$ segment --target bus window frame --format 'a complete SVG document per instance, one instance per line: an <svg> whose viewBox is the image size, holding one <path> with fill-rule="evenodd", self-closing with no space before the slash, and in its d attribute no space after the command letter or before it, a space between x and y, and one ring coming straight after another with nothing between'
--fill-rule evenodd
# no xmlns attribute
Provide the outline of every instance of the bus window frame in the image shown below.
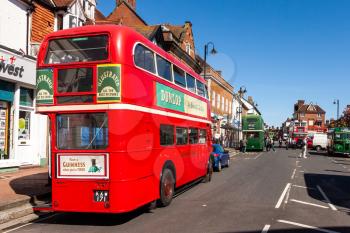
<svg viewBox="0 0 350 233"><path fill-rule="evenodd" d="M138 41L134 43L132 50L132 56L133 66L136 68L155 76L161 80L172 84L188 92L189 93L193 94L198 97L205 99L207 101L209 101L209 97L204 97L197 94L197 90L196 81L197 80L201 82L206 86L206 83L196 78L195 75L191 74L177 64L174 63L170 61L162 55L157 52L153 49L143 43L139 41ZM135 62L134 56L136 47L139 43L140 44L154 53L154 57L155 73L153 73L136 65ZM170 81L158 75L158 72L156 58L157 55L163 58L169 62L170 62L171 66L172 81ZM174 78L174 74L173 67L174 65L183 70L185 74L186 88L183 87L175 83ZM195 79L195 92L190 91L192 90L187 89L187 75L189 75Z"/></svg>
<svg viewBox="0 0 350 233"><path fill-rule="evenodd" d="M53 76L54 86L54 105L79 105L90 104L94 104L96 103L97 93L97 69L96 65L91 65L90 63L90 65L75 67L77 66L71 67L72 66L66 67L60 67L54 68ZM90 92L79 92L63 93L59 93L58 90L58 72L59 70L70 69L74 69L76 68L92 68L92 91ZM57 97L77 96L86 96L88 95L93 97L93 101L84 103L85 102L67 103L58 103Z"/></svg>
<svg viewBox="0 0 350 233"><path fill-rule="evenodd" d="M66 66L68 67L72 66L91 65L102 64L106 63L111 64L111 53L112 37L110 32L106 31L105 32L101 32L97 33L96 32L92 33L85 33L79 34L72 36L67 35L61 36L54 36L49 38L46 45L45 52L43 55L42 62L43 60L42 64L38 64L42 67L50 67L55 66L55 69L62 66L62 67ZM57 39L77 38L81 37L98 36L100 35L107 35L108 39L108 44L107 42L108 48L108 54L107 59L103 60L94 61L76 62L66 63L62 63L54 64L56 63L49 64L45 63L46 56L48 52L49 46L50 41Z"/></svg>

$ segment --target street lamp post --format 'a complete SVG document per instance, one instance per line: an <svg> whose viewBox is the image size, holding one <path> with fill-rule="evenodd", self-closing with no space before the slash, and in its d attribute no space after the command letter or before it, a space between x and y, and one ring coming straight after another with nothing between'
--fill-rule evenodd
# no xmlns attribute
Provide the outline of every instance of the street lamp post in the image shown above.
<svg viewBox="0 0 350 233"><path fill-rule="evenodd" d="M237 107L236 111L238 114L239 119L238 130L238 143L240 140L240 135L242 123L241 122L242 107L242 103L241 99L243 96L247 91L245 87L246 86L242 86L239 88L238 95L239 107Z"/></svg>
<svg viewBox="0 0 350 233"><path fill-rule="evenodd" d="M337 105L337 121L339 118L339 99L337 99L333 101L334 102L332 103Z"/></svg>
<svg viewBox="0 0 350 233"><path fill-rule="evenodd" d="M206 62L208 51L208 49L210 45L212 46L212 50L209 52L214 55L215 53L216 55L217 51L215 49L213 42L207 42L209 43L205 44L204 49L204 64L203 66L204 74L203 76L205 80L206 78L206 66L207 62Z"/></svg>

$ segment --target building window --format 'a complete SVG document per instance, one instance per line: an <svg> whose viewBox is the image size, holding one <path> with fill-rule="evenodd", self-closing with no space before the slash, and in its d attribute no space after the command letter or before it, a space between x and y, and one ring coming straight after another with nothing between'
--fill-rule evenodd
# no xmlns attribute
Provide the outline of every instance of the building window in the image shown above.
<svg viewBox="0 0 350 233"><path fill-rule="evenodd" d="M225 99L225 111L228 112L228 101L229 100Z"/></svg>
<svg viewBox="0 0 350 233"><path fill-rule="evenodd" d="M143 46L139 44L138 44L135 49L134 59L135 65L150 72L155 73L155 69L154 54L152 51Z"/></svg>
<svg viewBox="0 0 350 233"><path fill-rule="evenodd" d="M75 16L71 15L69 17L69 28L73 28L77 27L77 18Z"/></svg>
<svg viewBox="0 0 350 233"><path fill-rule="evenodd" d="M190 56L191 54L191 45L188 43L186 43L186 54L187 52Z"/></svg>
<svg viewBox="0 0 350 233"><path fill-rule="evenodd" d="M216 106L219 110L220 106L220 94L217 94L217 104Z"/></svg>
<svg viewBox="0 0 350 233"><path fill-rule="evenodd" d="M173 145L174 143L174 126L168 125L160 125L160 145Z"/></svg>
<svg viewBox="0 0 350 233"><path fill-rule="evenodd" d="M18 140L23 141L29 141L30 139L30 133L31 115L31 111L25 111L21 110L19 111L18 130Z"/></svg>
<svg viewBox="0 0 350 233"><path fill-rule="evenodd" d="M222 96L221 105L221 110L224 111L224 107L225 105L224 100L224 96Z"/></svg>
<svg viewBox="0 0 350 233"><path fill-rule="evenodd" d="M176 127L176 144L179 145L184 145L188 143L188 129L186 128Z"/></svg>
<svg viewBox="0 0 350 233"><path fill-rule="evenodd" d="M57 30L62 30L63 28L63 15L62 14L58 14L57 17Z"/></svg>
<svg viewBox="0 0 350 233"><path fill-rule="evenodd" d="M300 113L300 117L305 117L305 113Z"/></svg>
<svg viewBox="0 0 350 233"><path fill-rule="evenodd" d="M20 90L20 105L22 106L33 107L33 90L31 89L29 89L21 87Z"/></svg>
<svg viewBox="0 0 350 233"><path fill-rule="evenodd" d="M163 78L169 81L172 81L171 68L171 63L166 60L163 58L157 55L156 58L157 63L157 67L158 75Z"/></svg>
<svg viewBox="0 0 350 233"><path fill-rule="evenodd" d="M215 107L215 94L216 94L213 90L212 92L212 106Z"/></svg>
<svg viewBox="0 0 350 233"><path fill-rule="evenodd" d="M318 113L317 116L319 118L321 118L321 113Z"/></svg>

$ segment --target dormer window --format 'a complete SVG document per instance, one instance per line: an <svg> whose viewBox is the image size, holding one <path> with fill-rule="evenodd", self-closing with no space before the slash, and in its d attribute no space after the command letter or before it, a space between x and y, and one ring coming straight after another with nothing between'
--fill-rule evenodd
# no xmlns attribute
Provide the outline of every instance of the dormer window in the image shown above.
<svg viewBox="0 0 350 233"><path fill-rule="evenodd" d="M191 45L188 43L186 43L186 54L187 52L190 56L191 54Z"/></svg>

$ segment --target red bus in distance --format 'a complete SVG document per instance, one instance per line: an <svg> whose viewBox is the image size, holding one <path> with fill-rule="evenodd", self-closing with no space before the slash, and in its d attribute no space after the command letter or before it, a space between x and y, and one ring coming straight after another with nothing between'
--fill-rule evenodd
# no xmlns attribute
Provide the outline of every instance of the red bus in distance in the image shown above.
<svg viewBox="0 0 350 233"><path fill-rule="evenodd" d="M205 80L184 64L137 32L127 27L112 25L101 26L88 26L55 32L47 36L41 45L37 62L37 81L36 112L50 116L51 146L50 168L52 180L52 205L45 210L55 211L76 212L117 213L130 211L156 200L161 207L171 204L175 189L201 178L208 181L211 177L211 129L210 108Z"/></svg>

